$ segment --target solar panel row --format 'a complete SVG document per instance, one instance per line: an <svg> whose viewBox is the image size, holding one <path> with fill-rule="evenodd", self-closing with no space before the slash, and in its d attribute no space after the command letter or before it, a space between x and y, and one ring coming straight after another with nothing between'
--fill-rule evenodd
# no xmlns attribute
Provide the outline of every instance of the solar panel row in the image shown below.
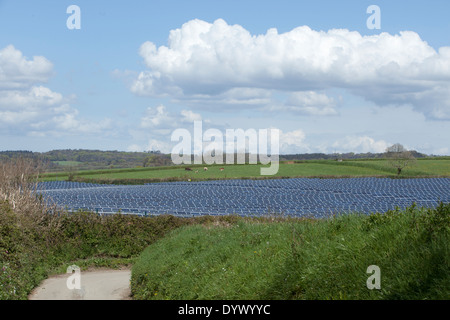
<svg viewBox="0 0 450 320"><path fill-rule="evenodd" d="M384 212L397 206L401 208L409 206L414 202L419 206L434 207L441 201L450 202L450 178L413 179L363 178L331 179L318 179L296 178L290 179L247 180L225 180L194 182L171 182L134 186L93 184L70 182L41 182L38 187L46 200L73 211L81 209L102 213L114 213L118 212L134 214L170 214L183 216L235 214L245 216L272 214L282 214L296 216L305 216L324 217L334 214L350 212Z"/></svg>

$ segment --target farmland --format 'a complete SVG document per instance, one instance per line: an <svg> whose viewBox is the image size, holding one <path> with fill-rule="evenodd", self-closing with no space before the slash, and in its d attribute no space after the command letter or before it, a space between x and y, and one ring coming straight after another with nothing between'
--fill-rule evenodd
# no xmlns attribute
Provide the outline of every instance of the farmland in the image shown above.
<svg viewBox="0 0 450 320"><path fill-rule="evenodd" d="M183 181L190 179L194 181L222 179L269 178L302 177L398 177L395 168L390 167L386 160L349 160L340 162L331 160L310 160L308 161L295 161L292 165L287 162L281 162L277 175L261 177L260 172L261 165L238 164L234 165L215 165L209 166L207 171L203 170L204 165L197 165L189 166L194 171L186 171L184 166L155 167L147 168L112 169L98 170L89 170L72 172L48 173L41 175L42 181L59 181L68 180L71 173L73 181L101 183L126 184L140 184L148 182ZM445 158L439 159L419 159L414 166L405 169L400 177L435 177L450 176L450 159ZM225 171L219 171L223 167Z"/></svg>
<svg viewBox="0 0 450 320"><path fill-rule="evenodd" d="M260 176L261 165L231 165L221 166L215 165L204 167L199 165L193 166L187 171L185 166L179 166L112 170L82 171L75 173L48 174L43 176L45 183L40 186L47 199L71 211L86 210L102 213L112 213L119 212L150 215L170 214L181 216L236 214L245 216L254 215L262 215L273 212L303 217L304 216L325 217L329 215L355 211L365 213L386 211L397 206L404 208L414 203L427 207L436 205L439 200L449 201L448 189L450 166L450 159L427 159L418 161L400 175L384 160L365 160L337 161L327 160L282 162L277 174L273 176ZM49 183L53 180L68 180L76 183L62 184ZM416 178L411 181L404 181L398 178Z"/></svg>

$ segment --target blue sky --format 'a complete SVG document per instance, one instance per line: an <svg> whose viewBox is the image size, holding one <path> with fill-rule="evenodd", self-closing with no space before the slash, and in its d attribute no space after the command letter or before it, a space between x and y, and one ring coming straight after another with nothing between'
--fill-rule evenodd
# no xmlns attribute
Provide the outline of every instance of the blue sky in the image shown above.
<svg viewBox="0 0 450 320"><path fill-rule="evenodd" d="M42 1L0 0L0 150L21 150L44 151L55 149L90 149L132 151L159 150L171 152L170 134L177 128L192 129L192 121L201 119L206 127L220 129L277 128L281 130L281 153L342 152L382 152L389 144L398 143L428 154L450 154L449 132L450 108L450 26L448 1L260 1ZM66 8L73 4L81 7L81 30L68 30ZM381 8L381 29L368 30L366 8L374 3Z"/></svg>

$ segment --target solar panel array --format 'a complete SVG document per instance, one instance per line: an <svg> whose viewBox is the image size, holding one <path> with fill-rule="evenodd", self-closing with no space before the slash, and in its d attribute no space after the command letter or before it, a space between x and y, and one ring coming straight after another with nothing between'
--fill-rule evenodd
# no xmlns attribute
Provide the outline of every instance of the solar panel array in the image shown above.
<svg viewBox="0 0 450 320"><path fill-rule="evenodd" d="M243 180L225 180L194 182L179 182L157 183L136 186L124 185L106 185L70 182L43 182L38 186L45 199L71 211L88 210L104 214L120 212L128 214L152 215L165 214L185 216L237 214L243 216L254 216L270 214L280 214L298 216L324 217L334 214L353 212L383 212L396 207L404 208L415 203L419 206L434 207L441 201L446 203L450 201L450 178L412 179L364 178L326 179L292 178L292 179Z"/></svg>

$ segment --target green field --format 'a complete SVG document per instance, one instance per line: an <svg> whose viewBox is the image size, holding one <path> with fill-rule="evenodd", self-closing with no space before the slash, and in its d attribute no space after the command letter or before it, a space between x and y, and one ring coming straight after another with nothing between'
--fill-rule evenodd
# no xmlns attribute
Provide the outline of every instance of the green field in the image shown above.
<svg viewBox="0 0 450 320"><path fill-rule="evenodd" d="M52 161L55 163L61 166L65 167L78 166L82 164L82 162L76 161Z"/></svg>
<svg viewBox="0 0 450 320"><path fill-rule="evenodd" d="M190 166L194 171L186 171L183 166L141 168L97 170L75 172L72 178L76 181L115 183L137 183L176 180L202 180L219 179L297 177L358 177L362 176L397 177L396 169L389 166L388 162L383 160L351 160L341 162L325 160L295 162L295 164L281 163L277 174L273 176L260 176L261 165L215 165L207 166L209 171L204 171L203 166ZM417 177L450 176L450 159L425 159L418 160L414 166L404 169L400 177ZM41 176L43 181L56 180L69 180L69 172L49 173ZM223 167L224 171L219 170Z"/></svg>

